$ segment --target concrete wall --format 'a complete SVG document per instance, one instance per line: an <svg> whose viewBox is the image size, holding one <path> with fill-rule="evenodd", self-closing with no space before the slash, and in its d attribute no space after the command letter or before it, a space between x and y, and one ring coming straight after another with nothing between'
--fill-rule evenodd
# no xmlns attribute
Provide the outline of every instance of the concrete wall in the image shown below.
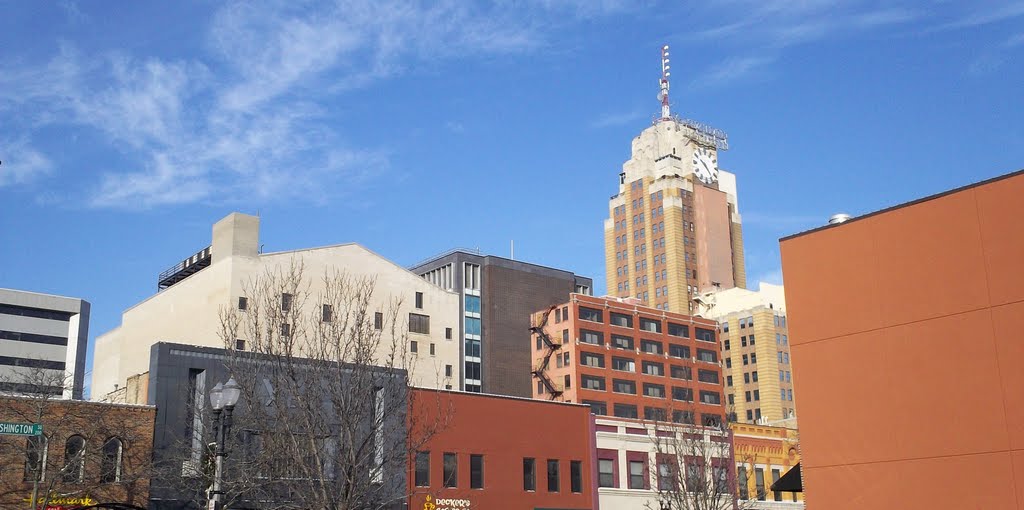
<svg viewBox="0 0 1024 510"><path fill-rule="evenodd" d="M394 296L403 300L399 314L400 322L407 327L405 319L410 311L430 316L430 334L409 333L409 340L418 342L419 352L409 370L416 385L443 388L460 377L458 330L459 294L442 289L359 245L352 244L276 253L255 254L257 238L251 232L253 222L233 214L214 227L213 264L125 311L120 326L99 336L96 341L92 387L94 398L101 398L125 385L128 378L149 370L149 347L160 341L223 348L218 314L222 308L236 308L246 283L266 271L286 271L294 259L304 264L304 278L313 299L323 291L323 276L331 271L346 271L349 275L371 277L377 280L370 309L384 309ZM414 308L416 291L424 294L422 311ZM233 234L224 230L224 225L237 225L243 232ZM317 314L315 299L307 303L307 314ZM216 250L231 250L234 256L220 257ZM446 365L452 365L452 378L445 378ZM435 344L435 355L428 354L430 343ZM446 328L452 328L452 339L446 339ZM241 245L239 240L250 243L248 247Z"/></svg>
<svg viewBox="0 0 1024 510"><path fill-rule="evenodd" d="M46 391L58 393L65 398L81 399L83 395L86 349L87 351L90 304L80 299L0 288L0 359L4 360L0 367L0 382L16 393L33 393L39 391L40 383L57 386Z"/></svg>
<svg viewBox="0 0 1024 510"><path fill-rule="evenodd" d="M845 510L876 504L909 510L948 506L961 508L1024 509L1024 372L1019 368L1024 351L1021 333L1024 328L1024 233L1019 221L1024 215L1024 171L998 179L792 237L781 241L796 385L801 401L800 413L804 487L809 507Z"/></svg>

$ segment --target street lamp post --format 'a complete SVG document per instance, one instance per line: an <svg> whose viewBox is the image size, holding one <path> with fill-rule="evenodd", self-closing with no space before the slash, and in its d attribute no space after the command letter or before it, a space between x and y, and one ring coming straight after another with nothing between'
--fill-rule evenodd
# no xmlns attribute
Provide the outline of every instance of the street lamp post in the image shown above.
<svg viewBox="0 0 1024 510"><path fill-rule="evenodd" d="M232 376L226 384L217 383L210 391L210 400L213 411L213 426L215 434L216 447L215 454L215 468L213 486L210 499L209 510L221 510L223 506L223 461L227 454L225 446L230 430L232 413L240 395L240 388Z"/></svg>

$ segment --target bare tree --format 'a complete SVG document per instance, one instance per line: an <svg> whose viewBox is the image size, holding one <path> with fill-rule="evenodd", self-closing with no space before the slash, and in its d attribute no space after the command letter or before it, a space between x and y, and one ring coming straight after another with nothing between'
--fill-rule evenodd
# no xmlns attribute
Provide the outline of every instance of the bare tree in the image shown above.
<svg viewBox="0 0 1024 510"><path fill-rule="evenodd" d="M17 392L7 391L1 397L0 420L42 424L42 435L26 437L0 436L0 457L20 469L9 469L0 479L0 507L17 500L26 508L46 508L54 504L65 506L101 499L123 503L145 504L151 474L152 411L133 407L61 399L64 388L73 382L62 372L46 369L30 368L20 370L0 383L7 389L18 388Z"/></svg>
<svg viewBox="0 0 1024 510"><path fill-rule="evenodd" d="M747 491L750 469L745 469L748 459L736 459L733 435L726 423L706 423L702 425L695 424L693 418L696 414L693 406L667 410L672 421L660 420L648 421L655 429L651 436L656 455L656 476L657 506L647 505L654 510L733 510L749 508L751 504Z"/></svg>
<svg viewBox="0 0 1024 510"><path fill-rule="evenodd" d="M414 395L408 383L415 366L402 313L402 301L396 298L375 299L375 279L334 270L320 276L315 293L300 260L283 269L263 272L244 284L245 310L226 305L220 312L220 336L227 350L225 366L242 389L230 436L232 446L223 484L227 505L274 509L305 509L332 510L401 508L409 496L406 480L408 460L441 423L423 423L424 417L407 413ZM196 485L208 485L212 469L207 451L184 478L191 479L193 493L203 494ZM433 417L448 415L440 409Z"/></svg>

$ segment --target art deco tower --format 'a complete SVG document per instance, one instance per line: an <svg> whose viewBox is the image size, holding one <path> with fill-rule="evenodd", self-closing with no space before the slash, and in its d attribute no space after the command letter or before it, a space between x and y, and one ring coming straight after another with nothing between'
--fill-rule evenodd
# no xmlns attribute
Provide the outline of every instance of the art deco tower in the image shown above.
<svg viewBox="0 0 1024 510"><path fill-rule="evenodd" d="M723 132L695 121L672 116L669 106L669 54L667 45L662 50L662 73L660 84L661 115L632 142L631 158L624 163L619 178L619 192L609 200L609 217L604 224L608 294L623 297L637 297L647 306L683 313L692 313L697 310L692 300L702 291L746 286L744 265L741 221L738 207L735 175L717 168L718 152L728 148L727 136Z"/></svg>

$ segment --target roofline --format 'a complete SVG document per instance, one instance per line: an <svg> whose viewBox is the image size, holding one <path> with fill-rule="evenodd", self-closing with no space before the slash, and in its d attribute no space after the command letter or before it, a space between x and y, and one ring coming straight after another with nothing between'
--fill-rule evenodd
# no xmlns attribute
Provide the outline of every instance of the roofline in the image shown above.
<svg viewBox="0 0 1024 510"><path fill-rule="evenodd" d="M814 233L885 213L898 209L909 207L925 202L938 199L946 196L1014 177L1024 175L1024 168L1016 171L959 187L903 203L851 218L844 222L833 224L827 224L808 230L783 237L779 239L779 242L787 241L795 238Z"/></svg>
<svg viewBox="0 0 1024 510"><path fill-rule="evenodd" d="M0 287L0 291L7 291L17 293L28 294L45 297L63 299L82 302L89 303L86 299L56 294L52 294L40 292L9 288L4 287Z"/></svg>
<svg viewBox="0 0 1024 510"><path fill-rule="evenodd" d="M458 254L463 254L487 259L492 258L514 263L527 265L550 270L569 274L574 277L587 279L593 282L593 278L576 273L570 270L553 267L526 261L507 258L497 255L486 254L479 251L474 253L471 249L461 248L454 248L420 262L410 267L409 270L412 271L435 262L447 257Z"/></svg>
<svg viewBox="0 0 1024 510"><path fill-rule="evenodd" d="M453 394L463 396L496 398L508 400L512 400L539 403L554 404L564 406L573 407L590 408L589 404L537 399L533 398L498 394L471 392L460 390L450 390L435 388L431 388L416 386L409 386L414 390L418 391Z"/></svg>
<svg viewBox="0 0 1024 510"><path fill-rule="evenodd" d="M48 403L58 404L65 404L107 406L145 410L148 409L156 409L156 405L138 404L134 404L111 402L92 400L84 400L57 398L46 398L9 394L0 394L0 399L4 398L34 402L44 401Z"/></svg>

